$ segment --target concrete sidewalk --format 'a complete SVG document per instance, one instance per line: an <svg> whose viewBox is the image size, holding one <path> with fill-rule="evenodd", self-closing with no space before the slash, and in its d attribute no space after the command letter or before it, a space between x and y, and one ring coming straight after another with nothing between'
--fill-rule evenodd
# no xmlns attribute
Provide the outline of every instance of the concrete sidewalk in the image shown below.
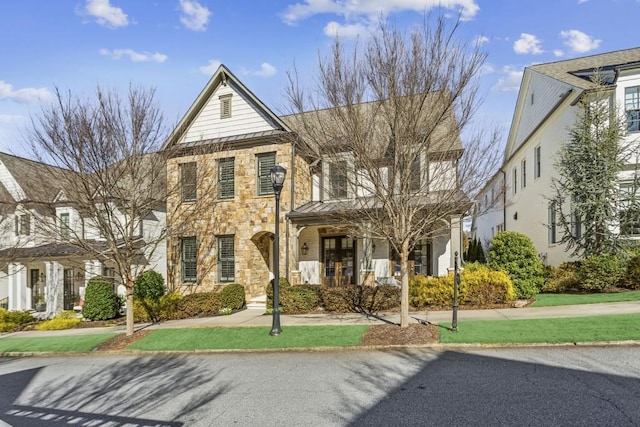
<svg viewBox="0 0 640 427"><path fill-rule="evenodd" d="M640 313L640 301L628 302L573 305L549 307L534 307L495 309L471 310L458 310L458 321L477 320L531 319L594 316L616 314ZM155 324L136 324L136 330L147 328L153 329L172 328L210 327L259 326L270 327L272 323L272 317L264 314L264 310L256 309L247 309L230 315L167 321ZM283 328L289 326L380 324L385 321L359 314L349 313L347 314L321 314L281 315L281 324ZM71 329L59 331L26 331L4 334L0 334L0 339L7 337L26 337L49 336L78 335L117 332L124 332L125 326ZM452 321L452 311L410 312L411 322L417 322L416 318L435 323ZM399 313L383 313L378 316L387 321L395 323L399 322Z"/></svg>

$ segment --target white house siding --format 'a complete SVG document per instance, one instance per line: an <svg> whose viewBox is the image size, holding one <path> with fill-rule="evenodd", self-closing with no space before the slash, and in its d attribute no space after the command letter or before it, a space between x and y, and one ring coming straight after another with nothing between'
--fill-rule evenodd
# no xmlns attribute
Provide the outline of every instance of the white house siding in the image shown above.
<svg viewBox="0 0 640 427"><path fill-rule="evenodd" d="M571 87L567 84L550 78L531 70L527 70L523 79L523 84L521 90L525 89L524 93L520 94L519 103L521 103L522 110L520 114L516 113L517 120L517 126L510 131L515 133L509 135L509 145L507 148L507 158L511 156L525 141L559 101L561 95L567 92Z"/></svg>
<svg viewBox="0 0 640 427"><path fill-rule="evenodd" d="M215 91L181 138L179 143L186 143L250 133L273 130L274 128L269 119L253 107L252 103L246 98L242 91L238 90L230 80L226 86L222 85ZM231 95L231 117L223 119L220 116L220 101L219 96Z"/></svg>
<svg viewBox="0 0 640 427"><path fill-rule="evenodd" d="M530 237L538 253L544 261L551 265L557 265L571 258L564 245L549 243L549 219L548 214L549 200L553 195L552 180L558 176L555 165L555 156L561 144L566 142L568 137L568 130L575 121L576 117L577 107L570 106L572 99L568 99L556 112L549 117L545 122L511 158L503 167L506 172L507 184L506 188L507 196L505 215L506 220L505 229L526 234ZM541 175L538 179L534 175L534 149L539 146L541 150ZM527 165L527 185L523 189L521 172L522 162L525 158ZM513 181L513 171L515 167L518 172L517 190L514 194ZM561 239L561 230L557 230L557 240ZM553 99L557 101L558 97L556 94Z"/></svg>

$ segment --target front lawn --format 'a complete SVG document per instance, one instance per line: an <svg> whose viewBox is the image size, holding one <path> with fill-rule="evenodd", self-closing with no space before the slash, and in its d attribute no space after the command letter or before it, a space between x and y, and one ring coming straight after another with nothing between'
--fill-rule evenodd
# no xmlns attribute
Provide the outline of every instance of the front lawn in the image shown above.
<svg viewBox="0 0 640 427"><path fill-rule="evenodd" d="M640 314L624 314L590 317L535 319L500 320L464 321L458 323L458 331L453 333L441 327L439 335L441 343L564 343L610 341L640 340ZM441 323L440 325L449 328L451 323Z"/></svg>
<svg viewBox="0 0 640 427"><path fill-rule="evenodd" d="M249 349L303 348L353 346L360 345L364 333L369 329L368 325L340 325L336 326L292 326L284 328L280 336L269 336L269 329L262 327L198 328L172 329L160 329L128 346L127 349L180 351L184 350Z"/></svg>
<svg viewBox="0 0 640 427"><path fill-rule="evenodd" d="M118 334L112 333L104 333L102 334L76 335L48 337L18 337L14 338L10 337L0 339L0 353L5 352L9 353L12 352L87 352L93 350L97 345L110 339Z"/></svg>
<svg viewBox="0 0 640 427"><path fill-rule="evenodd" d="M535 302L531 304L531 306L538 307L581 304L606 303L615 302L640 301L640 291L628 291L626 292L598 293L586 294L537 294Z"/></svg>

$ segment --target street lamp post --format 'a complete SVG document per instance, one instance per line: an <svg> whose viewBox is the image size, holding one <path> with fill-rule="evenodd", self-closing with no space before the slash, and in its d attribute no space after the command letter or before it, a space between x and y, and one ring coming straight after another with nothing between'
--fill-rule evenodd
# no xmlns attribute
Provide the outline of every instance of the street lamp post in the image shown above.
<svg viewBox="0 0 640 427"><path fill-rule="evenodd" d="M281 166L277 165L270 170L270 176L274 191L275 197L275 235L273 253L273 273L274 277L273 282L273 307L271 336L275 336L280 335L281 331L280 322L279 293L279 219L280 215L279 210L280 195L286 176L286 169Z"/></svg>

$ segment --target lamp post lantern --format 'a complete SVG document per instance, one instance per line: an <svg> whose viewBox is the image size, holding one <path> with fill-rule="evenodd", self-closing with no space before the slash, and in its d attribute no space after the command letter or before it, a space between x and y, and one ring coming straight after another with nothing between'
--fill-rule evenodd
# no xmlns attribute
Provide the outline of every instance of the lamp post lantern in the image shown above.
<svg viewBox="0 0 640 427"><path fill-rule="evenodd" d="M280 215L279 210L280 195L282 190L286 175L286 169L281 166L277 165L270 170L270 176L274 191L275 197L275 233L273 253L273 273L274 277L273 282L273 305L272 328L269 334L275 337L281 333L280 320L279 297L279 219Z"/></svg>

